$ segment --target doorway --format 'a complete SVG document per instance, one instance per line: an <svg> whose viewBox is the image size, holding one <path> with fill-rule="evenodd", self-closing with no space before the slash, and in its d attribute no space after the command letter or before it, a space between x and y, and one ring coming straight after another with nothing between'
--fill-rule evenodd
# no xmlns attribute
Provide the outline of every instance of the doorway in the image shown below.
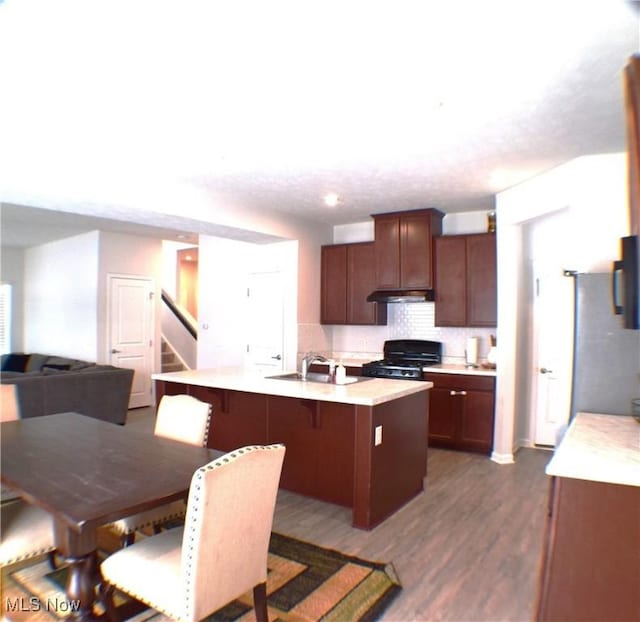
<svg viewBox="0 0 640 622"><path fill-rule="evenodd" d="M531 337L529 374L530 398L530 435L535 446L555 446L559 429L566 425L570 419L574 331L574 285L573 278L566 276L567 263L570 259L567 252L566 233L569 229L568 210L564 209L535 219L528 224L525 230L527 236L531 266L530 295L531 299L530 332Z"/></svg>
<svg viewBox="0 0 640 622"><path fill-rule="evenodd" d="M284 287L282 271L270 271L268 272L253 272L248 275L247 302L247 323L248 327L247 336L248 340L246 354L245 367L253 368L264 374L275 373L283 370L284 360Z"/></svg>
<svg viewBox="0 0 640 622"><path fill-rule="evenodd" d="M182 307L187 310L193 319L197 319L198 315L198 269L199 251L197 247L192 247L177 251L177 282L176 286L177 296L176 302Z"/></svg>
<svg viewBox="0 0 640 622"><path fill-rule="evenodd" d="M532 399L531 411L535 422L533 437L535 445L555 446L558 430L568 423L570 415L574 332L574 288L573 278L565 276L563 269L536 264L534 268L533 343L533 363L531 367Z"/></svg>
<svg viewBox="0 0 640 622"><path fill-rule="evenodd" d="M154 304L154 281L148 278L113 275L108 275L108 316L107 320L108 332L107 350L110 364L120 367L134 369L129 405L129 409L152 405L152 390L151 375L153 367Z"/></svg>

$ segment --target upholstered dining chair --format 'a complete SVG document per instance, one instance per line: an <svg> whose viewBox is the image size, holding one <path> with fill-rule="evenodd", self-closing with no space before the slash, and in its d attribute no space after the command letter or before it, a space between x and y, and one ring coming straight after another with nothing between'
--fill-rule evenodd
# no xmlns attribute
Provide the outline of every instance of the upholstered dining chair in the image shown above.
<svg viewBox="0 0 640 622"><path fill-rule="evenodd" d="M111 621L117 619L113 603L113 593L116 588L175 620L189 622L199 621L253 588L255 616L259 622L267 622L266 586L268 549L278 488L285 451L284 445L245 447L231 452L197 470L191 480L184 528L170 529L142 540L111 555L100 565L104 583L103 595Z"/></svg>
<svg viewBox="0 0 640 622"><path fill-rule="evenodd" d="M0 567L9 565L47 553L49 554L49 562L52 568L56 568L53 528L53 520L50 514L23 501L20 496L11 489L2 485L0 489ZM17 396L16 386L12 384L0 384L0 422L14 421L20 418L20 411Z"/></svg>
<svg viewBox="0 0 640 622"><path fill-rule="evenodd" d="M12 384L0 384L0 422L13 421L19 419L19 405L17 395L16 385ZM0 485L0 504L7 501L21 498L18 494L3 485Z"/></svg>
<svg viewBox="0 0 640 622"><path fill-rule="evenodd" d="M212 408L210 404L199 400L190 395L180 394L163 396L158 407L154 431L154 435L199 446L207 446ZM152 527L157 534L161 526L171 520L185 518L186 506L183 501L177 501L167 505L127 517L114 522L110 526L121 536L123 545L128 546L135 542L135 532L144 527Z"/></svg>
<svg viewBox="0 0 640 622"><path fill-rule="evenodd" d="M0 508L1 531L0 536L0 568L9 565L48 553L50 566L55 569L56 565L54 555L55 554L53 520L52 516L43 510L18 499L1 503Z"/></svg>
<svg viewBox="0 0 640 622"><path fill-rule="evenodd" d="M19 418L19 405L17 397L16 384L0 384L0 422L15 420Z"/></svg>

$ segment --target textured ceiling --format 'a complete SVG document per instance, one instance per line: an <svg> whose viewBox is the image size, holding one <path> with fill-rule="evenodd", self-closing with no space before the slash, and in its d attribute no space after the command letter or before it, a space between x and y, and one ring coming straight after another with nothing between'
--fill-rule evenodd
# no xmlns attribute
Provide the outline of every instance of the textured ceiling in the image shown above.
<svg viewBox="0 0 640 622"><path fill-rule="evenodd" d="M147 224L136 212L157 213L157 228L192 230L190 198L205 197L204 220L210 220L215 235L215 212L234 209L271 210L333 224L362 221L372 213L434 206L446 212L492 209L497 191L580 155L625 150L621 71L628 57L639 49L638 3L621 0L544 0L534 3L503 1L401 1L247 2L77 1L0 0L0 201L15 205L66 211ZM24 221L13 207L3 209L3 244L8 243L12 222ZM337 207L326 208L322 198L330 191L341 197ZM38 211L24 211L25 215L35 231Z"/></svg>

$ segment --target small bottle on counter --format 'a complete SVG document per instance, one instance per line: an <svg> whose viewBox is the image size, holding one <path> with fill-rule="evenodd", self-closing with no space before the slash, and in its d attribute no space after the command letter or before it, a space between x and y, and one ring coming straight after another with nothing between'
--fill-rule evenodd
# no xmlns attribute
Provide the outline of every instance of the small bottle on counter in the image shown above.
<svg viewBox="0 0 640 622"><path fill-rule="evenodd" d="M335 361L331 360L329 362L329 383L336 383L336 366Z"/></svg>
<svg viewBox="0 0 640 622"><path fill-rule="evenodd" d="M341 384L345 384L346 382L346 370L344 366L343 367L342 362L340 362L340 363L337 367L335 373L335 383L340 385Z"/></svg>

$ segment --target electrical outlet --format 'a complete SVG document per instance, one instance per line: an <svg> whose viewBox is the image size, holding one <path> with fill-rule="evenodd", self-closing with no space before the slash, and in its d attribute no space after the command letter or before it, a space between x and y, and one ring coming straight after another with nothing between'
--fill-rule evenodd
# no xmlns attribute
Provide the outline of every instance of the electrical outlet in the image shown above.
<svg viewBox="0 0 640 622"><path fill-rule="evenodd" d="M382 444L382 425L380 425L375 427L374 442L375 446L378 446Z"/></svg>

